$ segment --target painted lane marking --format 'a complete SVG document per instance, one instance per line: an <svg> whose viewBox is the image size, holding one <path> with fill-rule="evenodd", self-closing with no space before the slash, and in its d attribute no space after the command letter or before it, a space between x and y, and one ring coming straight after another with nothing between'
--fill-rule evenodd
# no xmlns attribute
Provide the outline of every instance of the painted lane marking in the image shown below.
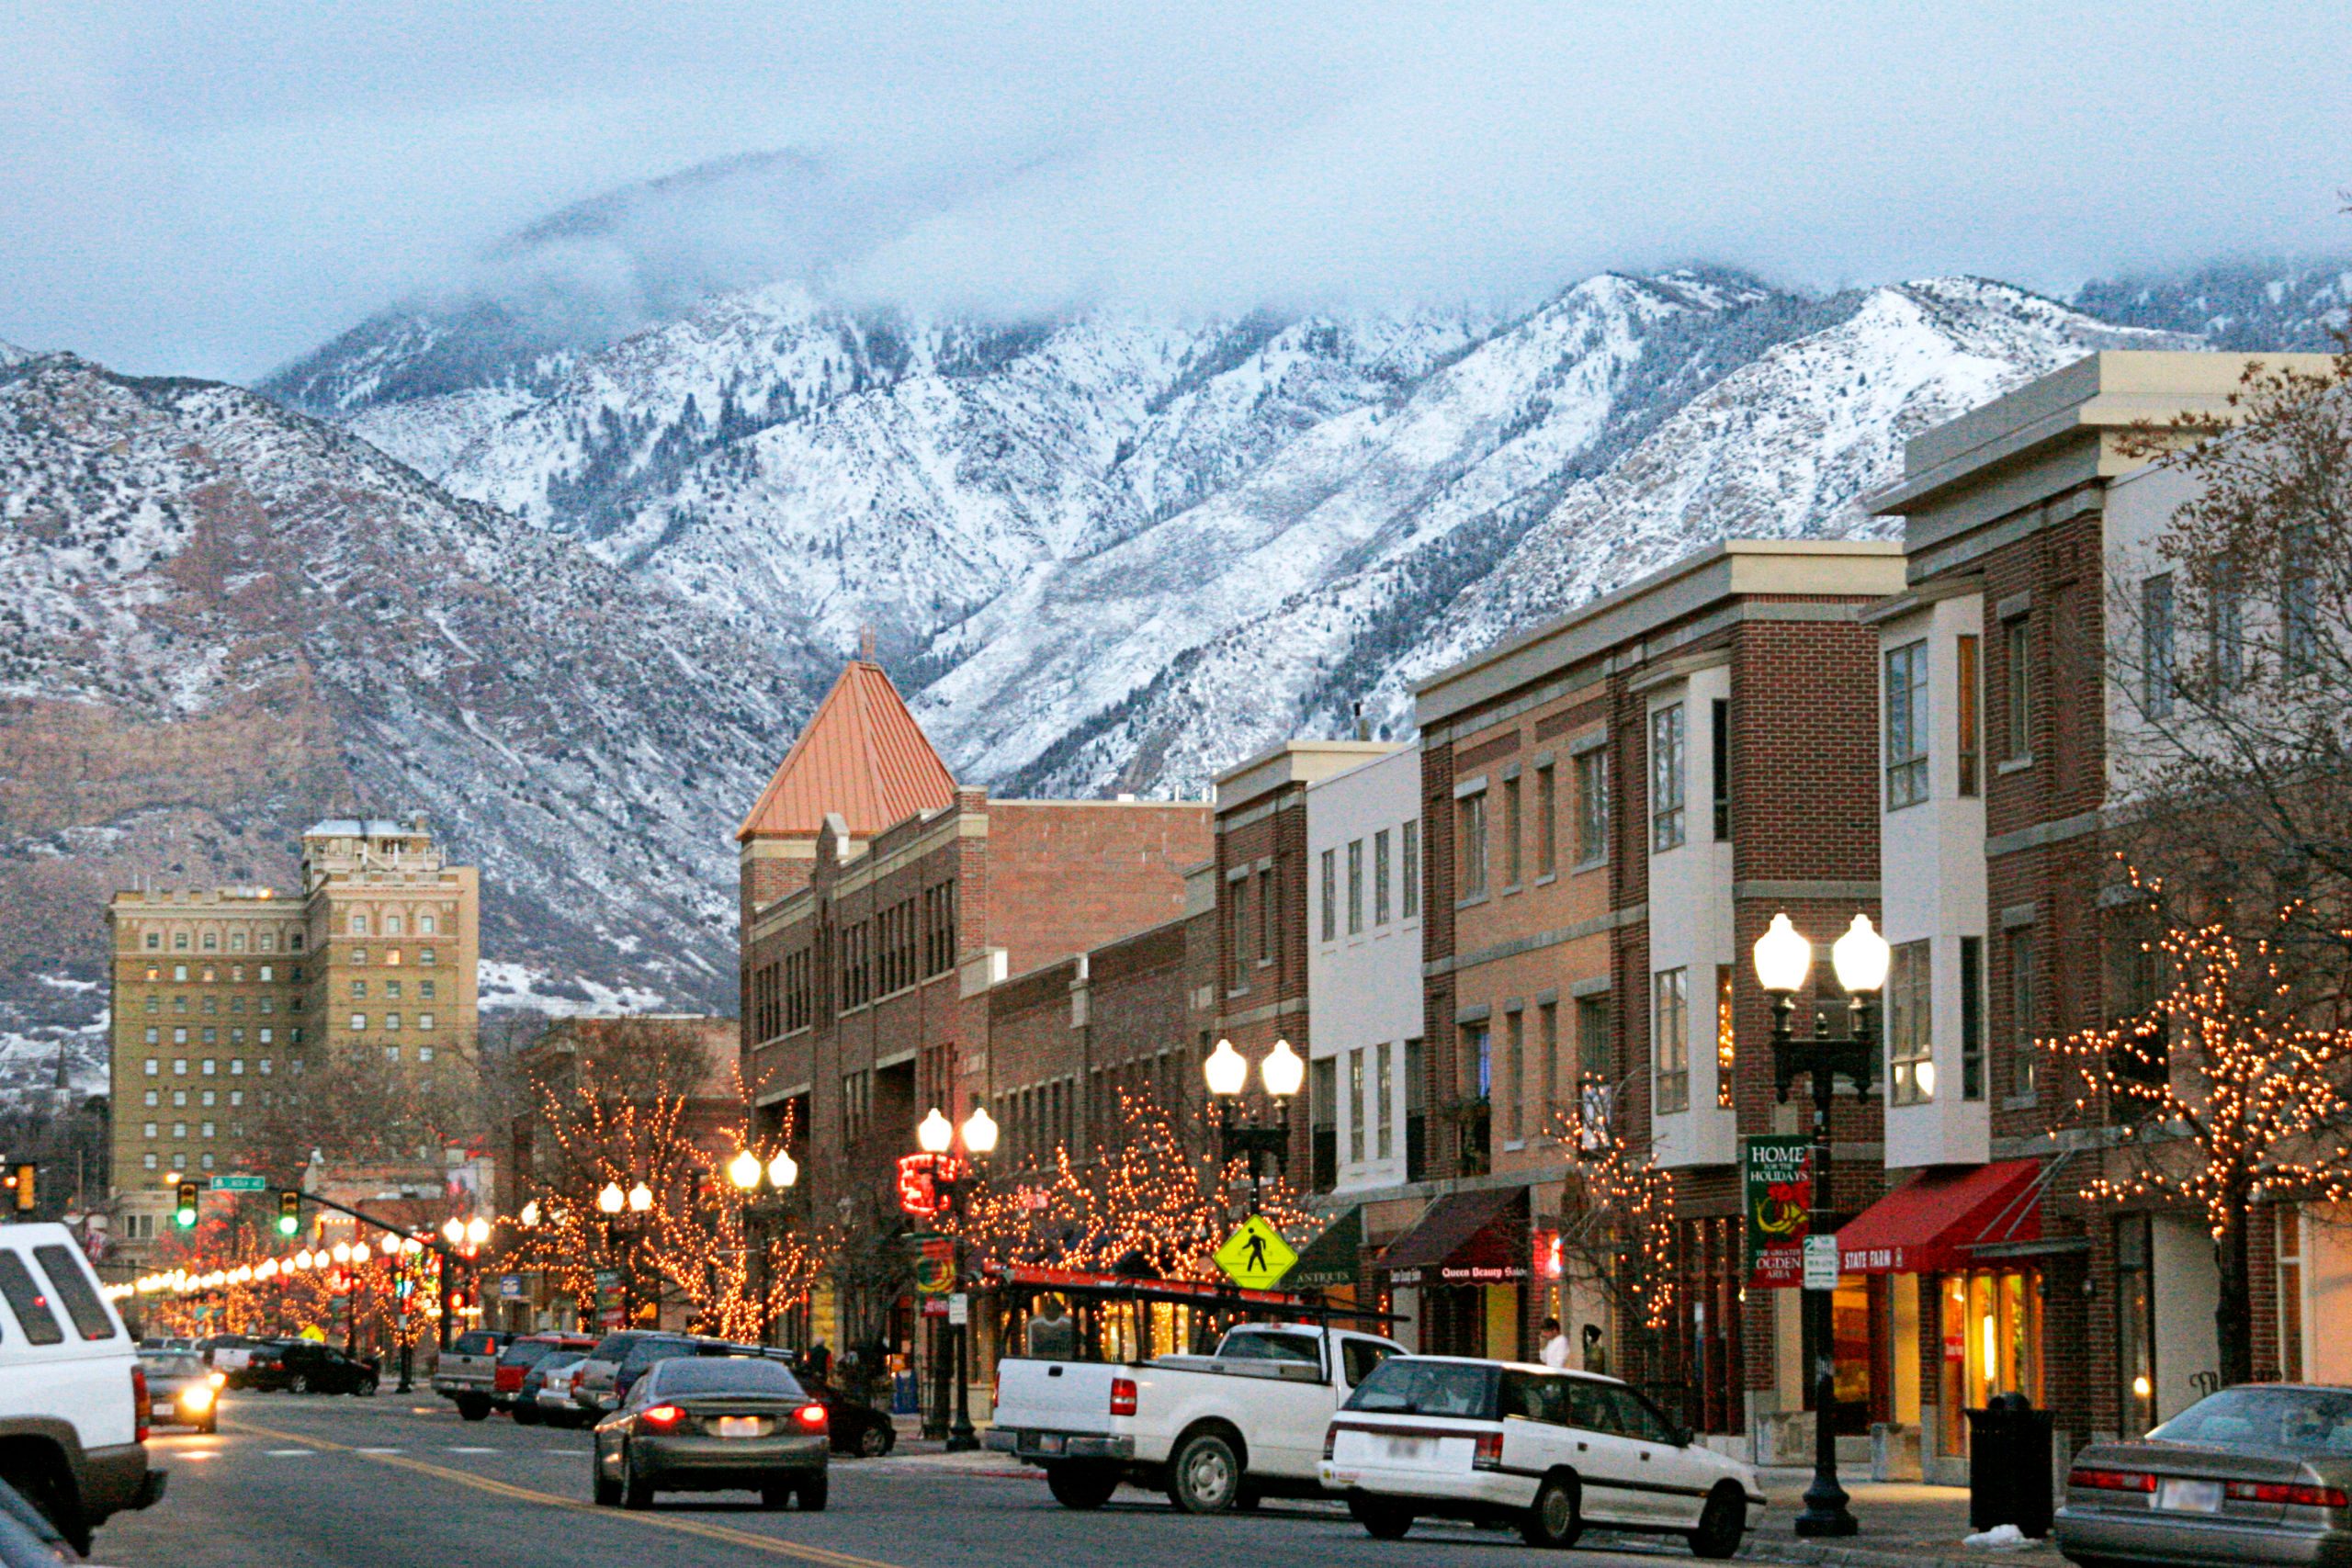
<svg viewBox="0 0 2352 1568"><path fill-rule="evenodd" d="M316 1453L314 1450L307 1448L284 1448L266 1450L267 1457L309 1457Z"/></svg>
<svg viewBox="0 0 2352 1568"><path fill-rule="evenodd" d="M352 1448L321 1439L311 1439L321 1450L352 1453L388 1465L516 1501L684 1534L830 1568L899 1568L894 1564L686 1517L603 1508L590 1503L530 1489L396 1454L381 1449ZM303 1441L298 1435L238 1421L233 1429L283 1441Z"/></svg>
<svg viewBox="0 0 2352 1568"><path fill-rule="evenodd" d="M451 1446L445 1450L452 1454L469 1455L496 1454L505 1450L491 1447L468 1447Z"/></svg>

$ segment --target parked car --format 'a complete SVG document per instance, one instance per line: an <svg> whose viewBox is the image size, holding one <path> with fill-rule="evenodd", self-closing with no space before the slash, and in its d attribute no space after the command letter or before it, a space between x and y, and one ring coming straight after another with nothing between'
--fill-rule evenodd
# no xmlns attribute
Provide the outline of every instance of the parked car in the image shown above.
<svg viewBox="0 0 2352 1568"><path fill-rule="evenodd" d="M368 1358L354 1358L336 1348L305 1338L289 1341L280 1349L286 1389L294 1393L374 1395L380 1381L378 1361Z"/></svg>
<svg viewBox="0 0 2352 1568"><path fill-rule="evenodd" d="M254 1350L266 1342L263 1338L241 1334L222 1334L205 1337L196 1342L208 1364L214 1370L224 1374L227 1387L242 1386L241 1376L249 1366Z"/></svg>
<svg viewBox="0 0 2352 1568"><path fill-rule="evenodd" d="M828 1501L830 1441L825 1406L810 1398L782 1362L766 1357L686 1355L659 1360L636 1381L621 1408L595 1427L591 1487L597 1505L647 1508L659 1490L757 1490L765 1507L778 1508L796 1496L802 1511L822 1510Z"/></svg>
<svg viewBox="0 0 2352 1568"><path fill-rule="evenodd" d="M146 1377L151 1425L181 1425L207 1434L217 1430L217 1397L226 1382L226 1374L207 1365L202 1356L192 1350L141 1350L139 1359Z"/></svg>
<svg viewBox="0 0 2352 1568"><path fill-rule="evenodd" d="M799 1380L809 1398L823 1405L827 1414L832 1449L836 1452L871 1458L888 1455L895 1447L896 1430L888 1414L853 1401L829 1382L804 1377Z"/></svg>
<svg viewBox="0 0 2352 1568"><path fill-rule="evenodd" d="M528 1416L525 1415L526 1404L520 1398L526 1372L545 1358L559 1351L584 1351L594 1348L596 1337L558 1332L547 1332L516 1337L500 1353L493 1365L493 1380L491 1396L493 1407L507 1411L526 1425L537 1421L537 1405L530 1405Z"/></svg>
<svg viewBox="0 0 2352 1568"><path fill-rule="evenodd" d="M1101 1507L1124 1479L1162 1488L1178 1509L1193 1513L1223 1513L1247 1499L1272 1495L1316 1495L1320 1489L1317 1466L1328 1419L1364 1378L1403 1348L1385 1337L1312 1324L1244 1324L1228 1329L1213 1355L1171 1355L1133 1364L1023 1358L1001 1360L994 1424L984 1443L1044 1469L1054 1497L1069 1508Z"/></svg>
<svg viewBox="0 0 2352 1568"><path fill-rule="evenodd" d="M714 1341L699 1341L691 1336L648 1330L623 1330L605 1335L591 1350L574 1384L574 1401L593 1420L623 1405L630 1384L650 1366L662 1359L699 1354L701 1346Z"/></svg>
<svg viewBox="0 0 2352 1568"><path fill-rule="evenodd" d="M164 1495L167 1474L149 1466L146 1447L152 1400L132 1340L103 1294L71 1232L59 1224L0 1224L0 1478L35 1506L82 1554L87 1555L93 1532L119 1510L148 1507Z"/></svg>
<svg viewBox="0 0 2352 1568"><path fill-rule="evenodd" d="M473 1328L459 1335L441 1355L431 1382L434 1392L451 1400L462 1418L469 1421L485 1420L492 1411L496 1360L514 1337L511 1332Z"/></svg>
<svg viewBox="0 0 2352 1568"><path fill-rule="evenodd" d="M512 1409L514 1420L523 1425L546 1424L561 1427L574 1425L577 1413L570 1399L572 1374L584 1359L584 1351L558 1351L544 1358L525 1372Z"/></svg>
<svg viewBox="0 0 2352 1568"><path fill-rule="evenodd" d="M1412 1355L1390 1359L1368 1376L1329 1424L1318 1472L1329 1487L1343 1492L1352 1515L1377 1539L1400 1539L1419 1517L1442 1517L1515 1525L1532 1546L1566 1547L1588 1526L1682 1536L1699 1557L1730 1558L1765 1499L1752 1466L1702 1448L1633 1388L1614 1379L1536 1365Z"/></svg>
<svg viewBox="0 0 2352 1568"><path fill-rule="evenodd" d="M2206 1565L2226 1563L2312 1565L2352 1562L2352 1388L2333 1385L2252 1384L2224 1389L2199 1401L2136 1441L2095 1443L2075 1455L2052 1531L2061 1551L2086 1568L2122 1562Z"/></svg>
<svg viewBox="0 0 2352 1568"><path fill-rule="evenodd" d="M226 1375L228 1387L263 1392L283 1391L288 1385L288 1378L284 1360L285 1348L297 1341L287 1337L255 1339L241 1352L243 1357L243 1366Z"/></svg>

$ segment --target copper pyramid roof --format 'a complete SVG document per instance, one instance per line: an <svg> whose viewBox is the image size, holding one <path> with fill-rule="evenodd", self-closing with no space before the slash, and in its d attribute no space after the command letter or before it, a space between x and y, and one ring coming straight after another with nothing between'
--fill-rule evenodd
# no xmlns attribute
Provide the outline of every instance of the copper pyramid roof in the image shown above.
<svg viewBox="0 0 2352 1568"><path fill-rule="evenodd" d="M849 663L791 749L737 833L738 841L766 836L815 835L828 813L839 813L853 834L863 839L910 816L953 804L956 784L882 668L858 660Z"/></svg>

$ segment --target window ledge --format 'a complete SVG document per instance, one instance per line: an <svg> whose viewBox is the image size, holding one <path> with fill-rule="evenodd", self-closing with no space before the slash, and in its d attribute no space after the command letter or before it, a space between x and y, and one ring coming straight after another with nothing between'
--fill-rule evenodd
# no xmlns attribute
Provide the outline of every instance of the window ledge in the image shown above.
<svg viewBox="0 0 2352 1568"><path fill-rule="evenodd" d="M1589 872L1603 869L1609 863L1606 854L1577 863L1570 869L1571 874L1581 874Z"/></svg>
<svg viewBox="0 0 2352 1568"><path fill-rule="evenodd" d="M1903 810L1928 805L1932 800L1932 796L1922 796L1917 799L1898 803L1889 802L1883 808L1884 814L1891 815Z"/></svg>
<svg viewBox="0 0 2352 1568"><path fill-rule="evenodd" d="M1514 882L1503 886L1499 891L1501 896L1508 896L1517 894L1522 891L1524 886L1522 883Z"/></svg>
<svg viewBox="0 0 2352 1568"><path fill-rule="evenodd" d="M1490 902L1490 895L1482 892L1457 900L1455 906L1457 910L1465 909Z"/></svg>
<svg viewBox="0 0 2352 1568"><path fill-rule="evenodd" d="M2005 1096L2001 1102L2003 1110L2012 1110L2032 1108L2039 1105L2039 1093L2030 1093Z"/></svg>
<svg viewBox="0 0 2352 1568"><path fill-rule="evenodd" d="M2022 757L2006 759L1996 765L1996 775L2005 776L2029 770L2034 765L2035 758L2030 754Z"/></svg>
<svg viewBox="0 0 2352 1568"><path fill-rule="evenodd" d="M1536 878L1532 886L1540 887L1555 885L1559 879L1556 872L1544 874Z"/></svg>

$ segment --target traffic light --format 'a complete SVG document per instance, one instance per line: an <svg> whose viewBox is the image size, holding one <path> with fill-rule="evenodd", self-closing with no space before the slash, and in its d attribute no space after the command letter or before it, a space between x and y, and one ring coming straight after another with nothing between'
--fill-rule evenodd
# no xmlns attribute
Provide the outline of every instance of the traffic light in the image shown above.
<svg viewBox="0 0 2352 1568"><path fill-rule="evenodd" d="M37 1166L30 1162L17 1162L9 1166L5 1179L0 1179L0 1185L5 1185L13 1195L13 1208L19 1213L29 1213L37 1207Z"/></svg>
<svg viewBox="0 0 2352 1568"><path fill-rule="evenodd" d="M277 1227L280 1235L291 1237L298 1234L300 1228L301 1192L294 1190L285 1190L278 1194L280 1201Z"/></svg>
<svg viewBox="0 0 2352 1568"><path fill-rule="evenodd" d="M177 1184L175 1220L178 1227L184 1229L193 1228L198 1220L198 1186L193 1180L184 1180Z"/></svg>

